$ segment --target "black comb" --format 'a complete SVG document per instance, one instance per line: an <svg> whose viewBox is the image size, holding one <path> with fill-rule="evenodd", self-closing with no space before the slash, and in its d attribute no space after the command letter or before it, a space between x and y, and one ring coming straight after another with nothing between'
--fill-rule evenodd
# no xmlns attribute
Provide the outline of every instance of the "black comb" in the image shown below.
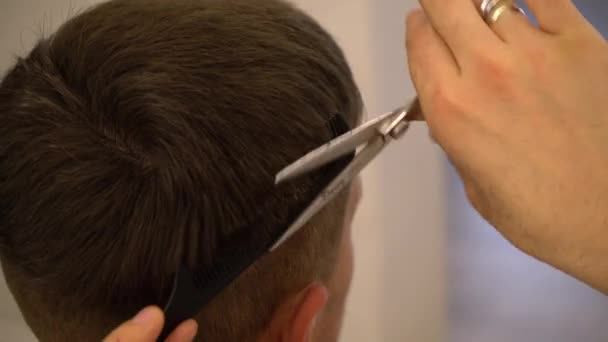
<svg viewBox="0 0 608 342"><path fill-rule="evenodd" d="M249 225L248 229L241 229L239 234L232 238L229 246L223 250L217 258L220 262L207 269L194 271L185 266L181 266L175 275L172 290L164 310L166 319L164 328L160 338L163 342L180 323L197 315L203 307L257 260L269 251L276 241L280 239L285 231L310 204L314 199L348 164L354 157L354 153L331 163L319 170L320 180L314 195L289 209L286 222L275 229L256 229L256 226L263 224L263 217ZM349 131L350 127L341 114L335 114L328 123L333 139Z"/></svg>

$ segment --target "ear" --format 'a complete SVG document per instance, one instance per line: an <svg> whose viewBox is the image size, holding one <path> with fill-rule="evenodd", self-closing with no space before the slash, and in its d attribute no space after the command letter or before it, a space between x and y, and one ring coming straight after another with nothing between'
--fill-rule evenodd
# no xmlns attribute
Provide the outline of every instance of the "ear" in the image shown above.
<svg viewBox="0 0 608 342"><path fill-rule="evenodd" d="M312 341L313 332L316 322L326 305L328 300L328 289L320 284L316 283L310 285L299 294L301 299L293 315L286 335L289 342L307 342Z"/></svg>
<svg viewBox="0 0 608 342"><path fill-rule="evenodd" d="M310 342L316 320L323 310L328 300L328 291L326 287L318 283L313 283L298 293L285 300L275 312L269 325L257 341Z"/></svg>

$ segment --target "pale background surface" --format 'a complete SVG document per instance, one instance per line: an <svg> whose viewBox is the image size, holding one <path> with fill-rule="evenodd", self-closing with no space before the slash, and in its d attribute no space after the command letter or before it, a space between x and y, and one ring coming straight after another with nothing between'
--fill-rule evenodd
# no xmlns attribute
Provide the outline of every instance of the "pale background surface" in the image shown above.
<svg viewBox="0 0 608 342"><path fill-rule="evenodd" d="M445 277L444 260L445 188L443 178L443 164L439 150L428 142L426 130L423 126L415 126L410 135L390 148L365 173L365 194L362 206L357 218L354 237L356 246L357 270L342 341L445 341ZM315 16L333 33L346 52L364 96L370 115L390 110L405 103L413 94L407 71L403 45L405 12L415 6L414 0L301 0L296 2ZM71 13L77 12L93 1L79 0L0 0L0 70L5 70L12 61L12 57L30 49L35 37L43 30L49 33ZM0 282L0 341L33 341L1 280Z"/></svg>

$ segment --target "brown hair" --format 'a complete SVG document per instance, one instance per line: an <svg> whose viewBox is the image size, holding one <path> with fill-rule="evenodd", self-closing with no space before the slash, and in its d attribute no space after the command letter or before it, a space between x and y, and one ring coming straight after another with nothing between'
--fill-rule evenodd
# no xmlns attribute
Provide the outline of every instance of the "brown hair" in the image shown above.
<svg viewBox="0 0 608 342"><path fill-rule="evenodd" d="M306 14L279 0L115 0L100 5L68 21L51 37L41 40L27 58L19 59L0 86L0 255L8 282L30 326L41 340L95 340L147 304L164 304L177 265L211 265L223 243L257 217L264 216L264 227L284 222L288 205L314 185L311 177L275 191L272 182L277 171L310 150L332 138L325 126L333 113L343 113L350 125L356 124L361 108L360 97L342 52L329 35ZM276 305L286 295L314 279L322 279L330 274L342 224L344 195L316 217L282 249L259 260L209 304L198 317L204 341L240 341L252 339L265 324Z"/></svg>

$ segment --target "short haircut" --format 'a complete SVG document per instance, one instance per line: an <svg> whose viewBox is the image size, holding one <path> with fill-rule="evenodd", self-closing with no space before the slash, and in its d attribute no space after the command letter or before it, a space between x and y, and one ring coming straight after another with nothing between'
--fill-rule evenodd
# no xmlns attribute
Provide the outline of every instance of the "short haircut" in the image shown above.
<svg viewBox="0 0 608 342"><path fill-rule="evenodd" d="M272 182L277 171L332 137L326 126L332 115L340 112L352 127L359 121L362 100L341 50L327 32L305 13L280 0L114 0L97 6L69 20L55 34L40 40L28 56L17 61L0 85L0 255L7 281L31 329L43 341L96 340L147 304L164 304L177 264L212 265L222 244L262 212L265 227L282 222L290 202L315 182L307 176L276 192ZM313 280L324 280L331 274L341 231L346 194L342 194L281 249L260 259L202 310L198 318L204 341L243 341L255 339L282 298Z"/></svg>

